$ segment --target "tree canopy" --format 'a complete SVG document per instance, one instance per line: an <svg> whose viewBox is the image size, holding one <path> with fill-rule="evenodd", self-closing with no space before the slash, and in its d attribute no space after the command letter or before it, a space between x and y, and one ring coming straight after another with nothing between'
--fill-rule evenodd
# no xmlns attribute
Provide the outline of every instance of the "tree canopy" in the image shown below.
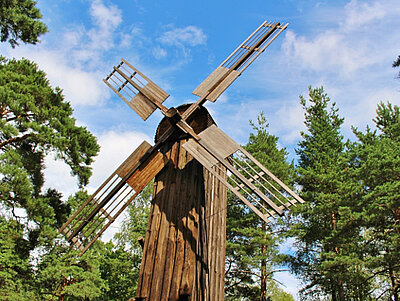
<svg viewBox="0 0 400 301"><path fill-rule="evenodd" d="M42 15L36 6L37 2L33 0L2 0L0 3L0 38L1 42L8 42L13 47L19 45L19 40L25 43L36 44L39 40L39 36L47 32L48 30L46 25L41 21Z"/></svg>
<svg viewBox="0 0 400 301"><path fill-rule="evenodd" d="M269 300L290 300L291 296L283 293L282 289L277 286L274 279L274 274L279 268L280 261L279 246L281 239L278 226L272 223L267 226L258 216L251 211L241 201L236 199L233 194L228 193L227 224L226 272L225 276L226 296L227 300L253 300L257 299L262 301ZM287 162L287 150L278 147L278 138L268 132L268 124L264 113L260 113L256 122L250 122L254 131L249 135L248 143L244 146L257 160L278 177L286 183L291 182L294 172L293 165ZM258 188L262 190L263 186Z"/></svg>

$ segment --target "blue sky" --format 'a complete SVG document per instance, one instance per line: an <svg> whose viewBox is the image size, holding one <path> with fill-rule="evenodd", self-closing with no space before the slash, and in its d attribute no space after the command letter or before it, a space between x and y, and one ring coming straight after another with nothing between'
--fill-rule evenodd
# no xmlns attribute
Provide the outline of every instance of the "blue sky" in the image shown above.
<svg viewBox="0 0 400 301"><path fill-rule="evenodd" d="M250 131L249 120L253 120L263 110L270 124L270 131L280 138L279 143L289 151L291 159L295 159L294 150L304 127L303 113L298 96L306 94L308 85L315 87L322 85L332 100L336 102L341 116L345 118L343 134L350 139L354 139L350 129L351 125L364 129L374 116L377 103L388 100L395 104L400 104L400 80L396 78L397 72L390 65L400 53L400 6L398 0L298 1L291 0L271 1L177 1L99 0L39 0L38 3L50 32L41 37L42 43L36 46L24 45L13 49L4 43L0 46L0 52L7 57L26 58L36 61L47 74L52 85L63 87L66 98L74 107L74 114L80 124L86 126L98 137L102 150L94 165L94 174L88 189L95 189L144 138L152 143L155 129L162 116L156 112L145 123L121 100L110 92L102 80L123 57L140 70L171 95L164 104L169 107L196 100L191 93L247 36L265 20L291 23L289 27L229 89L216 102L206 104L220 128L241 144L246 143ZM47 185L57 188L67 196L76 189L76 180L70 177L67 167L48 158ZM295 285L288 281L288 290L295 290Z"/></svg>

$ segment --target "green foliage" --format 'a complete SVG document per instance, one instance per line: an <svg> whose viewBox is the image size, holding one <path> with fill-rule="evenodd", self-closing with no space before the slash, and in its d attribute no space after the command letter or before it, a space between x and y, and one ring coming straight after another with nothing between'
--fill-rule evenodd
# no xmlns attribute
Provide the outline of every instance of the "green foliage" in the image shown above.
<svg viewBox="0 0 400 301"><path fill-rule="evenodd" d="M2 43L8 41L13 48L18 44L18 39L25 43L35 44L40 41L38 40L39 36L47 32L48 30L45 24L39 20L42 18L40 11L36 6L36 1L30 0L2 0L0 3L0 38Z"/></svg>
<svg viewBox="0 0 400 301"><path fill-rule="evenodd" d="M267 291L266 283L272 279L275 269L280 261L279 248L280 237L279 237L276 226L268 226L263 223L257 215L250 211L248 207L235 198L233 194L228 193L227 228L226 265L225 281L226 300L251 300L260 299L261 294L265 295ZM250 134L249 141L245 147L257 160L285 182L290 182L293 174L293 166L286 161L287 153L285 149L279 149L277 145L278 138L268 132L268 124L262 112L257 119L257 124L251 122L254 132Z"/></svg>
<svg viewBox="0 0 400 301"><path fill-rule="evenodd" d="M71 211L71 206L62 200L62 195L53 189L42 190L44 182L44 158L51 151L70 166L72 173L78 176L80 185L86 184L91 173L90 165L99 148L95 137L85 128L76 126L70 104L65 101L59 88L53 89L46 78L45 73L39 70L35 64L27 60L8 60L2 57L0 61L0 218L0 238L1 242L0 253L0 294L6 300L45 300L56 294L80 298L101 295L102 282L97 261L90 259L77 259L76 254L67 252L69 248L61 245L58 228L65 222Z"/></svg>
<svg viewBox="0 0 400 301"><path fill-rule="evenodd" d="M368 266L373 272L371 277L382 283L379 291L388 298L399 299L400 295L400 195L400 120L399 107L381 103L378 107L375 122L380 133L369 129L364 133L354 130L359 142L356 149L358 156L358 164L357 175L359 180L363 185L363 193L360 201L363 207L363 225L365 229L366 243L364 249Z"/></svg>
<svg viewBox="0 0 400 301"><path fill-rule="evenodd" d="M111 242L104 245L104 249L102 252L102 259L99 267L101 278L106 282L107 286L103 288L101 296L96 299L100 300L126 300L130 297L134 297L136 293L137 284L139 277L141 259L141 255L132 254L120 247L115 247Z"/></svg>
<svg viewBox="0 0 400 301"><path fill-rule="evenodd" d="M44 72L40 71L35 64L27 60L8 60L1 57L0 64L0 180L0 200L2 208L2 214L8 219L14 219L24 228L20 238L25 241L25 249L20 251L21 256L33 250L39 246L50 246L57 234L57 228L63 223L70 212L69 206L64 204L61 200L61 194L54 190L50 189L42 194L42 187L44 182L43 171L44 167L43 162L45 155L53 151L71 167L72 173L78 176L81 185L86 184L91 173L89 166L99 149L96 139L86 128L75 126L75 120L72 116L72 109L69 103L65 101L60 89L53 90L45 76Z"/></svg>
<svg viewBox="0 0 400 301"><path fill-rule="evenodd" d="M55 296L61 300L81 300L86 298L93 299L100 296L102 291L106 285L105 281L101 277L99 266L103 256L97 252L95 248L86 253L81 257L78 256L78 252L69 248L69 247L61 244L57 244L46 254L42 258L37 270L38 295L40 295L42 300L52 300Z"/></svg>
<svg viewBox="0 0 400 301"><path fill-rule="evenodd" d="M121 231L116 234L115 238L119 247L129 250L132 254L141 256L142 252L142 248L139 243L139 239L144 238L146 234L147 227L154 182L152 180L135 199L131 203L128 207L127 213L128 213L127 217L124 220L121 225Z"/></svg>
<svg viewBox="0 0 400 301"><path fill-rule="evenodd" d="M40 168L33 169L42 163L43 155L51 151L55 152L56 156L66 162L70 167L73 174L78 176L80 184L86 185L91 173L90 165L99 150L96 139L86 128L75 126L76 120L71 116L73 111L70 104L64 100L61 89L57 88L53 90L45 76L44 72L38 69L36 64L24 59L20 60L8 60L1 57L0 62L0 151L13 153L5 158L13 164L25 165L36 187L42 183ZM28 166L22 157L27 152L35 155L29 157L36 162Z"/></svg>
<svg viewBox="0 0 400 301"><path fill-rule="evenodd" d="M362 242L359 225L359 209L357 205L357 196L361 191L360 184L354 179L352 164L354 157L346 151L346 145L339 130L344 120L339 117L335 104L330 105L330 100L322 88L313 89L309 87L309 100L301 96L300 100L305 112L305 122L308 132L301 132L302 139L297 150L299 156L297 181L302 187L301 195L305 201L303 205L293 209L295 213L289 234L296 237L296 253L288 257L288 261L293 271L308 283L303 292L310 295L330 295L333 300L364 300L368 287L365 282L367 276L364 271L362 254L357 251Z"/></svg>
<svg viewBox="0 0 400 301"><path fill-rule="evenodd" d="M29 261L29 256L25 251L22 257L20 248L25 249L23 245L27 242L22 239L23 229L19 223L13 220L8 221L1 217L0 218L0 300L27 300L32 297L33 283L32 270Z"/></svg>

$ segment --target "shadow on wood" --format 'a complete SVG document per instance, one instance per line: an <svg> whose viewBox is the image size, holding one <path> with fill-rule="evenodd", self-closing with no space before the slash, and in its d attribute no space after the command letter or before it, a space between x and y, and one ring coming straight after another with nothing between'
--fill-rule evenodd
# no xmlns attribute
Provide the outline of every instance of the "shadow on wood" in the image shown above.
<svg viewBox="0 0 400 301"><path fill-rule="evenodd" d="M186 151L182 146L188 139L184 134L178 132L173 139L164 145L160 151L166 155L170 160L166 167L156 176L153 194L153 198L145 242L136 300L212 300L223 300L224 288L225 237L226 219L226 188ZM210 125L214 123L206 110L202 107L194 116L191 121L191 125L196 131L200 132ZM167 118L160 123L156 138L161 134ZM184 106L177 109L183 110L188 106Z"/></svg>

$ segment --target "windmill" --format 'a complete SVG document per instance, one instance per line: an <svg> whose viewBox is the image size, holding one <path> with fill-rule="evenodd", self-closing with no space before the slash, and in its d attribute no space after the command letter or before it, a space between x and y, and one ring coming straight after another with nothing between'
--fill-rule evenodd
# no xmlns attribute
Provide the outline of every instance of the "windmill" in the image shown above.
<svg viewBox="0 0 400 301"><path fill-rule="evenodd" d="M261 164L249 153L216 126L212 118L203 105L207 100L214 102L271 43L275 38L287 28L288 24L263 22L228 58L192 92L200 98L195 103L182 105L177 108L168 108L162 105L169 95L127 61L123 59L103 81L145 121L158 108L165 117L157 128L155 143L152 147L147 141L142 143L70 218L59 230L83 254L104 232L154 177L155 183L147 233L145 238L142 262L136 300L223 300L224 259L225 255L226 194L227 188L263 220L268 223L270 219L283 214L285 209L304 201Z"/></svg>

